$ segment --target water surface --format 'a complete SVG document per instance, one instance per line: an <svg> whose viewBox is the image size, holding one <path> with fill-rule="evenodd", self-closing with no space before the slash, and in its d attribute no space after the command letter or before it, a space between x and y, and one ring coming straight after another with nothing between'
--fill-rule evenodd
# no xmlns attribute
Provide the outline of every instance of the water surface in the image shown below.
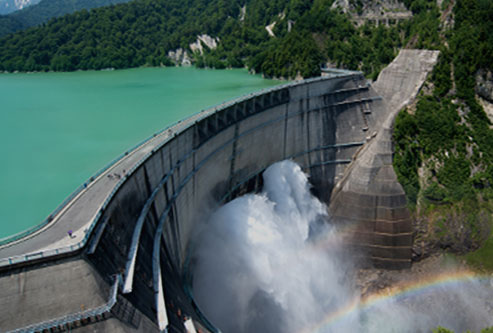
<svg viewBox="0 0 493 333"><path fill-rule="evenodd" d="M120 71L95 71L64 73L0 74L0 151L2 158L0 164L0 238L16 233L39 223L76 188L115 157L159 130L174 122L210 106L232 98L281 83L249 74L244 70L202 70L194 68L142 68Z"/></svg>

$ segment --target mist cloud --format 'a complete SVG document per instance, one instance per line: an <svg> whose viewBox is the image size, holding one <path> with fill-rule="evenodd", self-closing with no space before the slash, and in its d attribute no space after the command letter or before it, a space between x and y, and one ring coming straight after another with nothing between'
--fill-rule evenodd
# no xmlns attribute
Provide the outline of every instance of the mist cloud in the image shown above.
<svg viewBox="0 0 493 333"><path fill-rule="evenodd" d="M433 293L386 300L372 306L363 307L347 313L328 323L327 317L359 299L359 295L353 284L354 266L341 240L336 227L330 224L325 206L309 193L309 181L298 165L290 161L283 161L273 165L264 172L264 188L260 194L250 194L236 199L218 209L204 225L202 231L197 235L193 263L193 292L195 299L202 311L213 324L224 332L267 332L271 333L312 331L327 332L429 332L431 328L440 325L455 329L477 329L493 324L493 307L489 309L485 299L493 299L492 287L475 282L451 290L436 288Z"/></svg>

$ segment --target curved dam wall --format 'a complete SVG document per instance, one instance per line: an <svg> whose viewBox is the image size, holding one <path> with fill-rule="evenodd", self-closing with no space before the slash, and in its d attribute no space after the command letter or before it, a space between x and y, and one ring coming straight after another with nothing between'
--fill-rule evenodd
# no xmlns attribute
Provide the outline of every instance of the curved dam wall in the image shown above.
<svg viewBox="0 0 493 333"><path fill-rule="evenodd" d="M437 60L438 51L402 50L392 64L382 71L377 81L371 87L359 72L333 71L331 76L297 82L252 94L199 113L155 135L116 163L65 206L62 214L38 234L20 239L10 247L0 248L0 300L0 331L17 332L35 332L73 330L84 332L158 332L217 332L197 307L190 288L194 263L190 259L195 244L191 241L215 208L239 195L261 189L262 173L270 164L289 158L301 165L310 178L314 194L327 204L333 223L344 226L344 239L363 256L364 262L389 269L404 268L411 266L412 224L405 197L392 166L393 145L392 141L393 121L398 111L415 98ZM78 235L67 240L65 232L69 228L77 229ZM118 172L118 183L107 180Z"/></svg>
<svg viewBox="0 0 493 333"><path fill-rule="evenodd" d="M174 137L154 150L145 161L127 173L126 180L111 199L100 219L87 248L87 257L104 277L122 274L123 294L137 309L156 322L162 330L168 322L171 331L181 331L184 315L190 316L198 323L212 331L211 325L200 314L187 287L187 269L192 235L213 209L238 195L258 189L261 185L261 174L270 164L286 159L291 159L300 164L310 178L314 194L326 203L330 202L332 190L357 152L372 135L385 114L383 102L360 73L354 72L297 82L239 99L189 118L169 130Z"/></svg>

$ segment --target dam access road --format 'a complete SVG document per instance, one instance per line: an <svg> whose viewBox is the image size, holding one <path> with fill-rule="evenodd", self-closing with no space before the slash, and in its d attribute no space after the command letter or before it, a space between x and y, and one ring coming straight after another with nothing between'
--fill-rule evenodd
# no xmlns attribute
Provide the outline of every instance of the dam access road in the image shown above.
<svg viewBox="0 0 493 333"><path fill-rule="evenodd" d="M262 173L270 164L289 158L298 163L310 177L314 193L329 206L333 218L340 223L350 223L358 244L365 249L369 261L380 267L395 269L410 267L411 225L402 190L391 167L392 143L392 122L399 109L414 98L437 59L438 52L422 50L403 50L372 87L361 73L335 70L324 77L299 81L248 95L197 114L163 131L136 148L88 183L60 208L43 227L11 242L4 242L0 249L0 332L56 332L76 329L81 332L218 332L195 303L190 285L194 268L190 253L192 234L214 208L240 195L261 189ZM66 233L72 229L72 237Z"/></svg>

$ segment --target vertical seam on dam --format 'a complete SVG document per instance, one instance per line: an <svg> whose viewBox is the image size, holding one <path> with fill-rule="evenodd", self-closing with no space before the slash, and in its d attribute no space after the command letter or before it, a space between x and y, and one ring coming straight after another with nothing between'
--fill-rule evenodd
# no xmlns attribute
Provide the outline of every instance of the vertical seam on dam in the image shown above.
<svg viewBox="0 0 493 333"><path fill-rule="evenodd" d="M288 119L288 104L285 105L284 127L284 131L283 148L283 159L286 159L287 141L287 137Z"/></svg>
<svg viewBox="0 0 493 333"><path fill-rule="evenodd" d="M229 187L231 187L235 170L235 163L237 150L239 131L239 127L237 122L235 125L234 131L234 135L232 145L232 154L230 162L230 175L229 179L230 179Z"/></svg>

